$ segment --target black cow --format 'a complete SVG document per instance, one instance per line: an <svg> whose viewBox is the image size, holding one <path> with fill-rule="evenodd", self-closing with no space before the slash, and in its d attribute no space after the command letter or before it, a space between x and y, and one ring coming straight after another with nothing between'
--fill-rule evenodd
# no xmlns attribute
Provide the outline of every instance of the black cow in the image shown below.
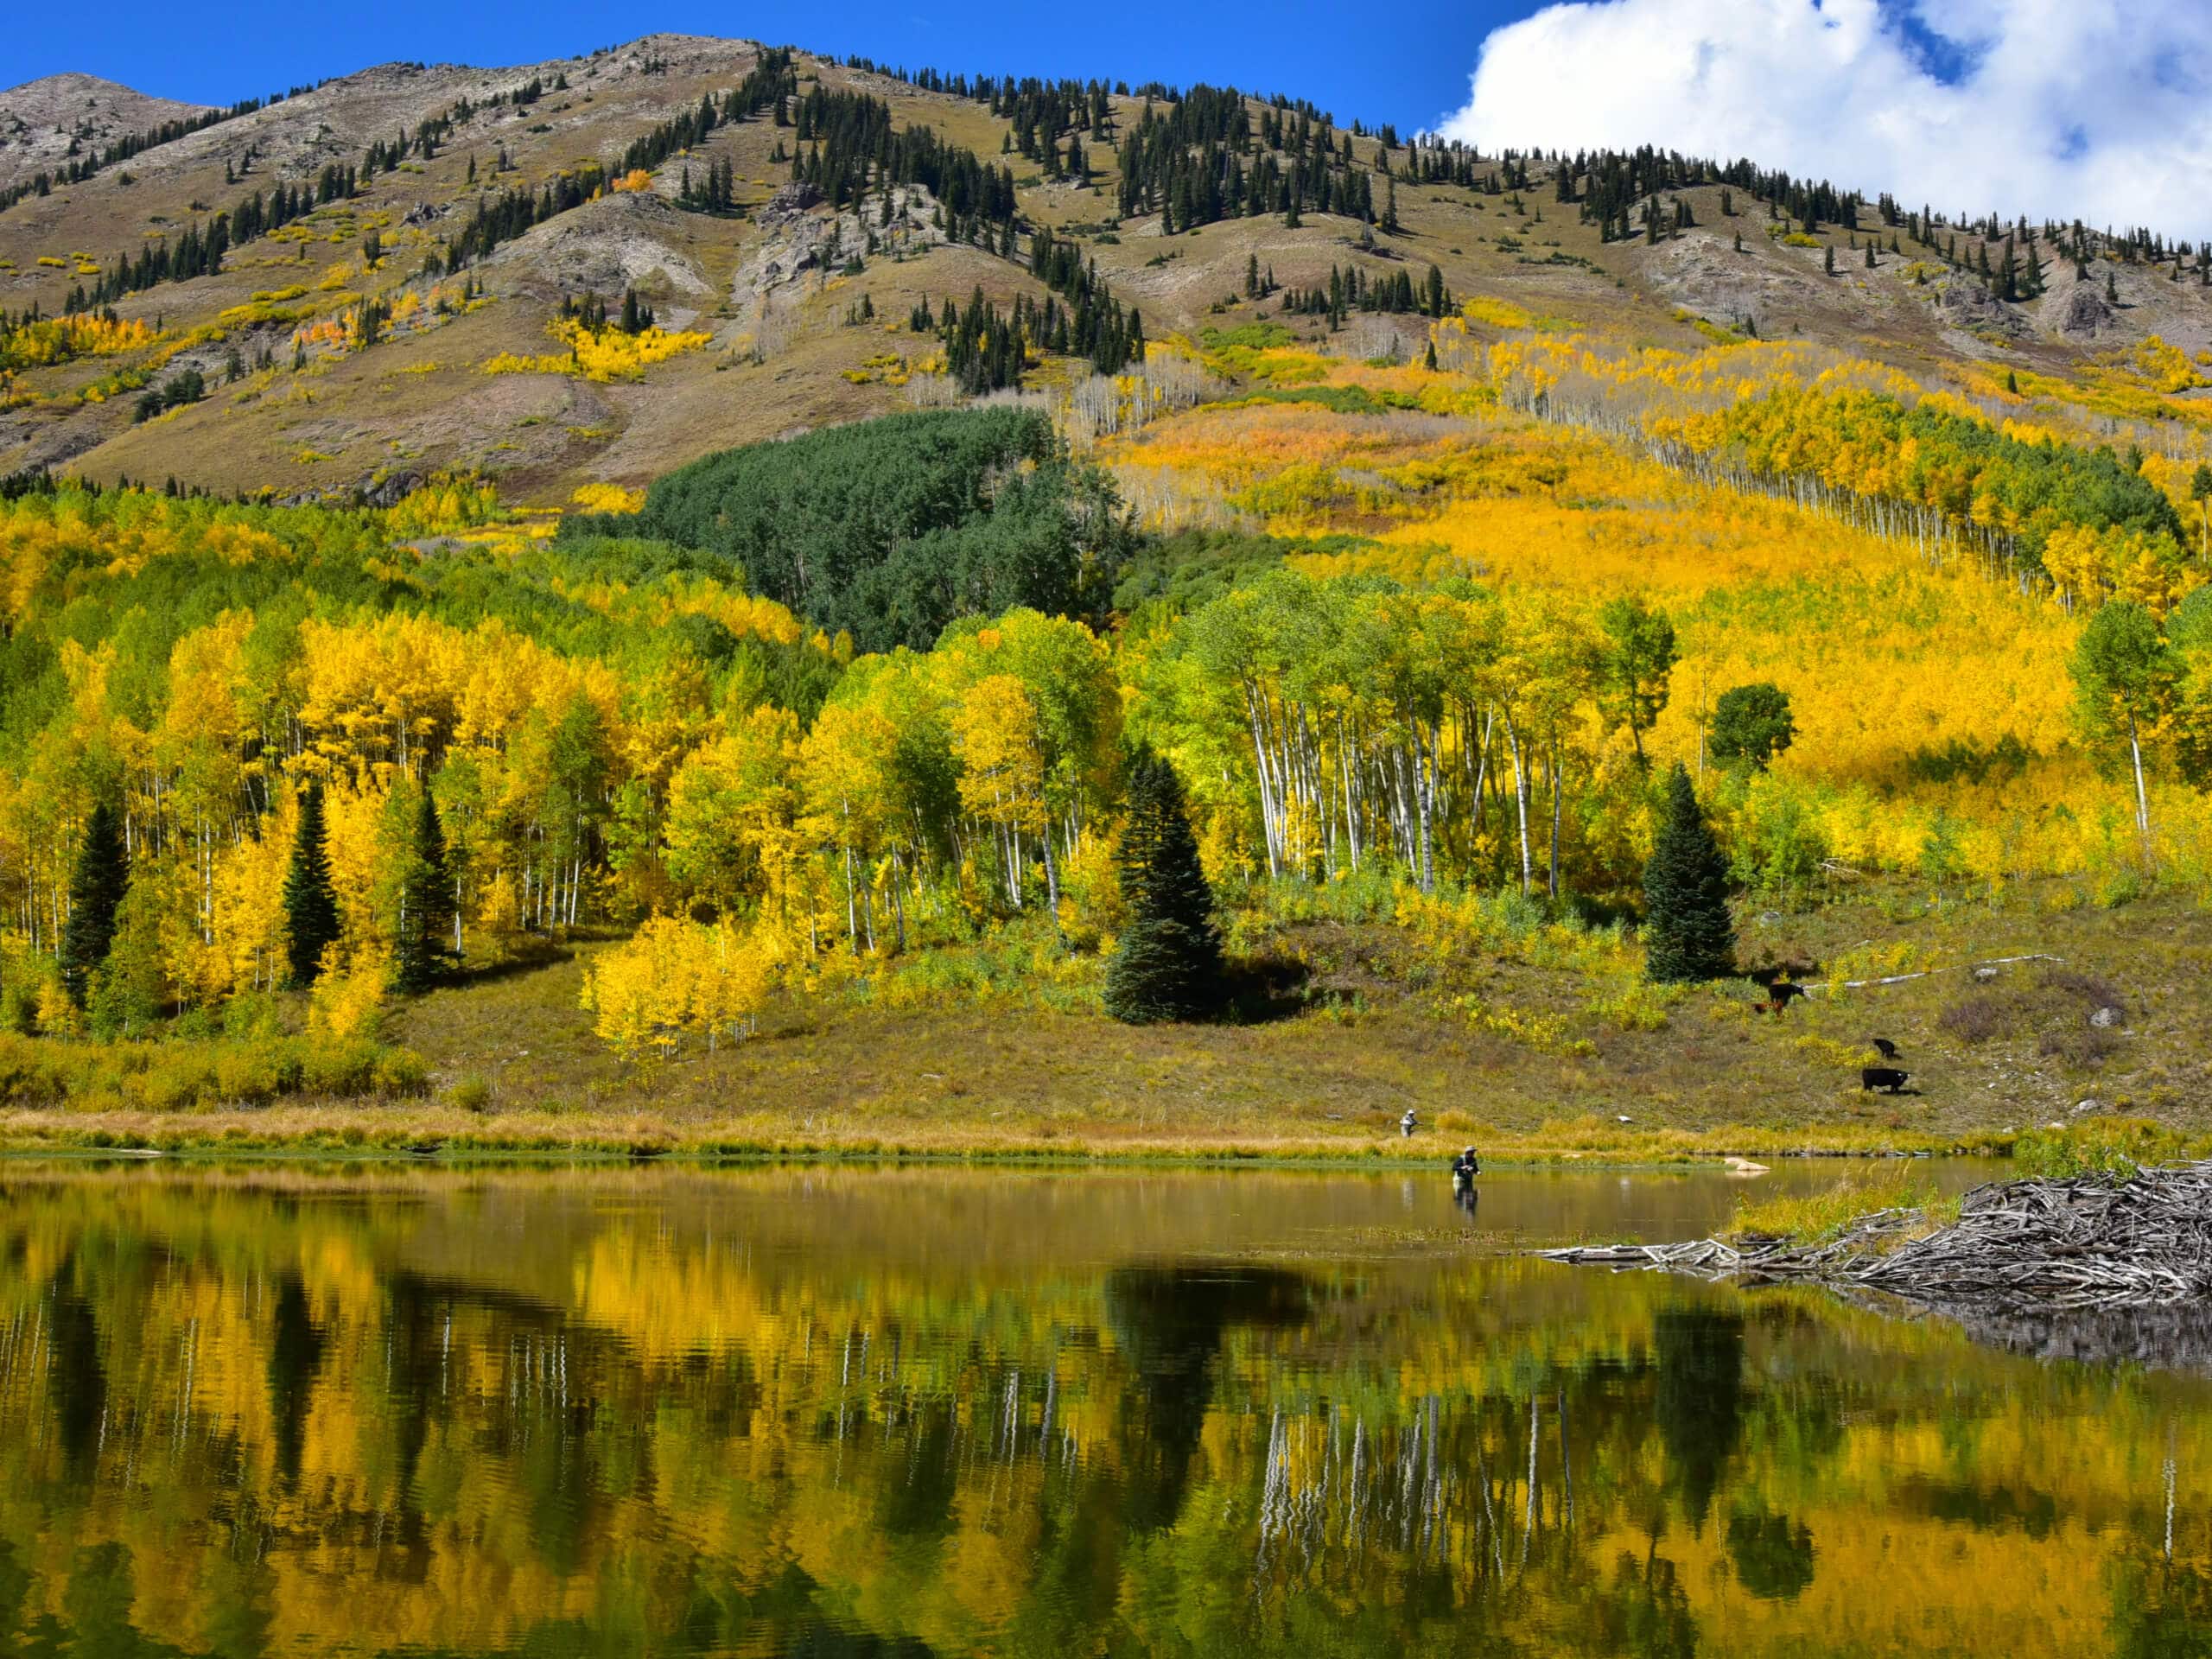
<svg viewBox="0 0 2212 1659"><path fill-rule="evenodd" d="M1878 1090L1894 1095L1901 1092L1910 1074L1895 1067L1869 1066L1861 1069L1862 1090L1868 1091Z"/></svg>
<svg viewBox="0 0 2212 1659"><path fill-rule="evenodd" d="M1770 987L1767 998L1753 1006L1757 1011L1779 1015L1786 1009L1791 1001L1808 996L1808 993L1802 986L1785 981L1777 981Z"/></svg>
<svg viewBox="0 0 2212 1659"><path fill-rule="evenodd" d="M1885 1061L1895 1061L1899 1056L1898 1046L1892 1040L1880 1036L1869 1039L1870 1046L1877 1051Z"/></svg>

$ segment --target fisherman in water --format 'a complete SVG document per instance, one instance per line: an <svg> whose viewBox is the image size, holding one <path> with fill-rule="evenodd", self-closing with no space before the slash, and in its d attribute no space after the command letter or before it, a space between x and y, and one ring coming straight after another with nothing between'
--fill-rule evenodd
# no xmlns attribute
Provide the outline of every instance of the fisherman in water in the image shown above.
<svg viewBox="0 0 2212 1659"><path fill-rule="evenodd" d="M1452 1166L1452 1179L1454 1204L1471 1217L1474 1216L1478 1202L1477 1176L1479 1173L1479 1162L1474 1147L1469 1147L1459 1154Z"/></svg>

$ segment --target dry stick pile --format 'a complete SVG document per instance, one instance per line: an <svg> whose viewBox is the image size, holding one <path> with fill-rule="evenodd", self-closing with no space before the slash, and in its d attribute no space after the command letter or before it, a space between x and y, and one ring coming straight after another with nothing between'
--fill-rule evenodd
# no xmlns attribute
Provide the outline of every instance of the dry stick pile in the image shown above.
<svg viewBox="0 0 2212 1659"><path fill-rule="evenodd" d="M1891 1293L1924 1304L2031 1306L2050 1311L2174 1305L2212 1297L2212 1161L2141 1172L2130 1179L2101 1176L1987 1184L1965 1195L1957 1223L1897 1241L1925 1224L1920 1211L1891 1209L1865 1217L1833 1241L1812 1248L1755 1236L1662 1246L1624 1246L1544 1250L1540 1255L1562 1262L1761 1281L1801 1280Z"/></svg>

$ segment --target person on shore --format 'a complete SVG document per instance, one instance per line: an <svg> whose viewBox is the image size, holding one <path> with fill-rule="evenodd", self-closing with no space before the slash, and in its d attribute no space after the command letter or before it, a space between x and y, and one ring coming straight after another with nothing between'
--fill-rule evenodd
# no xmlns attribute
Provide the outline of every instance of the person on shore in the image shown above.
<svg viewBox="0 0 2212 1659"><path fill-rule="evenodd" d="M1418 1117L1415 1110L1409 1107L1399 1122L1402 1137L1410 1139L1418 1126Z"/></svg>

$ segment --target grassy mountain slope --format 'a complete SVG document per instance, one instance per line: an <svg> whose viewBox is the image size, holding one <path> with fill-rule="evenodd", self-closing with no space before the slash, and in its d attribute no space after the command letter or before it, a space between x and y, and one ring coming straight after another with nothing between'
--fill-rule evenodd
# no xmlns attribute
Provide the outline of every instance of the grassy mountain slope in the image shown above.
<svg viewBox="0 0 2212 1659"><path fill-rule="evenodd" d="M760 59L750 43L657 35L592 57L500 69L390 65L368 69L150 150L86 182L0 211L0 308L54 312L118 254L174 236L255 189L305 181L472 102L431 160L411 160L284 231L232 250L219 275L157 286L116 302L120 315L160 324L165 346L19 375L13 407L0 412L0 472L37 466L290 493L341 491L391 469L474 468L498 477L509 499L560 500L584 480L640 484L672 466L732 444L906 406L908 373L930 351L903 323L920 299L1045 297L1020 264L931 236L927 200L912 202L906 247L846 275L826 259L827 207L767 211L790 170L770 156L793 135L765 118L726 126L655 168L648 190L607 195L504 245L472 272L491 302L442 319L425 305L367 353L312 336L294 372L294 336L336 323L359 298L430 295L423 257L499 188L543 186L590 161L610 168L640 135L737 85ZM1608 241L1554 195L1541 166L1518 195L1402 182L1395 235L1324 213L1230 219L1166 237L1155 213L1117 219L1115 146L1094 142L1090 184L1048 183L1037 166L1014 156L1021 222L1073 235L1119 301L1140 308L1152 339L1274 309L1241 298L1251 258L1287 289L1325 285L1332 266L1358 266L1373 279L1437 266L1455 296L1500 298L1545 323L1643 344L1698 346L1700 322L1810 340L1936 381L1977 363L2056 374L2154 334L2190 356L2212 346L2212 299L2158 268L2100 258L2084 283L2057 269L2041 299L2008 306L1904 251L1866 270L1853 244L1879 231L1874 214L1789 246L1755 203L1725 217L1717 187L1681 190L1695 225L1664 239ZM633 381L482 372L496 358L559 353L546 334L564 295L618 299L626 287L652 301L664 327L709 338ZM901 126L928 125L995 164L1011 128L986 105L801 54L799 80L886 99ZM195 368L220 381L231 353L272 365L154 425L133 429L130 397L84 398L118 370ZM680 182L725 161L743 218L677 212ZM527 105L482 107L502 92L568 82ZM1031 381L1063 389L1084 366L1053 359ZM1130 131L1144 100L1111 99L1112 137ZM381 237L381 266L364 270L362 236ZM1379 147L1359 138L1355 165L1372 169ZM844 325L866 296L874 326ZM1418 319L1398 328L1417 353Z"/></svg>

